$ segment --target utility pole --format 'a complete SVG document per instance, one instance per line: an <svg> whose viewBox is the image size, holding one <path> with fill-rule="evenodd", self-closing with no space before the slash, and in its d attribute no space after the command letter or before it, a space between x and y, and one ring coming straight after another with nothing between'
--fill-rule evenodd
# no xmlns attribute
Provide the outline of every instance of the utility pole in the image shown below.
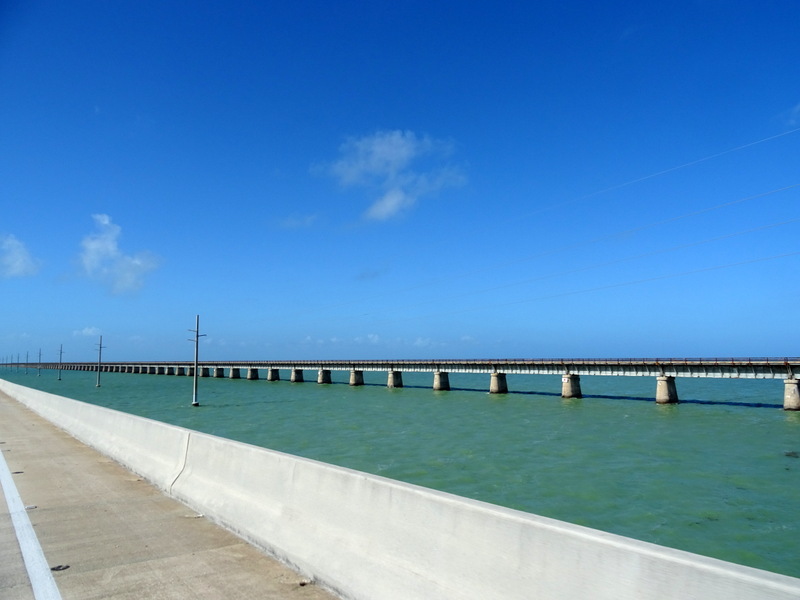
<svg viewBox="0 0 800 600"><path fill-rule="evenodd" d="M193 389L192 406L199 406L199 403L197 399L198 379L198 362L199 342L199 338L205 336L205 334L201 335L199 325L199 315L196 315L196 328L188 331L196 333L194 339L188 341L194 341L195 346L194 359L193 382Z"/></svg>
<svg viewBox="0 0 800 600"><path fill-rule="evenodd" d="M100 383L101 365L102 350L104 347L102 344L102 334L99 339L98 350L97 378L96 387L100 387L101 385Z"/></svg>
<svg viewBox="0 0 800 600"><path fill-rule="evenodd" d="M59 356L58 376L58 380L61 381L62 358L63 354L63 344L60 345Z"/></svg>

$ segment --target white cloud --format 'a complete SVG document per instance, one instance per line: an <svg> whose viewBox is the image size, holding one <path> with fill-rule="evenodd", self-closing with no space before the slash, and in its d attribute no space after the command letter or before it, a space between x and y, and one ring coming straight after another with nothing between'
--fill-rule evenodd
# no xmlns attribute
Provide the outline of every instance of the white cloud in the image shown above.
<svg viewBox="0 0 800 600"><path fill-rule="evenodd" d="M91 326L93 327L86 327L81 330L77 330L73 331L73 336L77 336L96 337L102 334L102 332L99 328Z"/></svg>
<svg viewBox="0 0 800 600"><path fill-rule="evenodd" d="M141 288L144 282L144 276L158 266L158 258L147 252L142 252L135 255L127 255L122 253L117 245L121 234L121 228L112 222L110 216L103 214L97 214L92 216L99 231L93 234L88 235L81 241L82 251L80 258L85 274L111 287L112 292L117 293L131 292Z"/></svg>
<svg viewBox="0 0 800 600"><path fill-rule="evenodd" d="M419 136L410 131L395 130L391 131L380 131L374 134L357 138L349 138L340 148L340 159L330 165L328 171L344 186L358 186L366 188L380 195L364 213L365 218L373 220L387 220L412 207L420 197L431 195L445 188L462 185L465 179L460 169L443 164L452 151L450 143L424 136Z"/></svg>
<svg viewBox="0 0 800 600"><path fill-rule="evenodd" d="M400 212L402 209L410 207L415 203L415 198L407 194L401 189L395 188L386 192L383 197L372 204L365 214L367 218L377 220L385 220Z"/></svg>
<svg viewBox="0 0 800 600"><path fill-rule="evenodd" d="M0 237L0 277L6 277L4 278L30 276L36 274L39 269L39 262L32 257L24 243L20 241L13 235L4 235Z"/></svg>
<svg viewBox="0 0 800 600"><path fill-rule="evenodd" d="M418 138L413 132L396 130L387 132L378 132L372 135L358 138L350 137L340 148L341 158L331 166L332 173L337 176L343 185L360 184L375 178L381 180L394 178L407 169L414 159L431 151L435 144L429 137Z"/></svg>
<svg viewBox="0 0 800 600"><path fill-rule="evenodd" d="M430 338L424 337L418 337L413 341L412 345L417 348L443 348L447 346L447 343L441 341L437 341Z"/></svg>

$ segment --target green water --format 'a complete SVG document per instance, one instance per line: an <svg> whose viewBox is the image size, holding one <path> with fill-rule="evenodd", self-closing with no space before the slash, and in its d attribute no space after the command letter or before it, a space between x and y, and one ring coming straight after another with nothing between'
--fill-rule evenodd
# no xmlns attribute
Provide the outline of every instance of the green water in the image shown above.
<svg viewBox="0 0 800 600"><path fill-rule="evenodd" d="M403 389L387 389L385 373L365 373L365 387L347 386L348 373L333 371L333 385L201 378L199 389L200 408L191 407L191 377L105 373L98 389L94 373L64 371L59 382L54 371L21 373L2 369L1 378L62 395L225 437L640 539L793 576L800 575L800 414L781 410L784 383L780 380L677 379L681 405L656 406L654 377L582 377L583 400L562 400L559 376L508 376L510 394L488 395L489 375L450 375L450 392L431 391L432 374L404 373Z"/></svg>

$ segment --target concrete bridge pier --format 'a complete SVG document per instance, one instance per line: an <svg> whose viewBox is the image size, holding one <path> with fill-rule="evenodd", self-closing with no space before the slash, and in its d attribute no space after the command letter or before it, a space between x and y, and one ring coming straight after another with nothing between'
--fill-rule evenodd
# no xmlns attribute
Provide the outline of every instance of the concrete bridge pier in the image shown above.
<svg viewBox="0 0 800 600"><path fill-rule="evenodd" d="M186 371L185 367L179 366L180 367L176 367L176 375L179 376L184 376L186 375Z"/></svg>
<svg viewBox="0 0 800 600"><path fill-rule="evenodd" d="M238 368L231 367L229 370L229 378L232 379L240 379L241 377L240 369Z"/></svg>
<svg viewBox="0 0 800 600"><path fill-rule="evenodd" d="M392 388L403 388L402 372L393 370L388 372L387 387Z"/></svg>
<svg viewBox="0 0 800 600"><path fill-rule="evenodd" d="M165 373L168 375L175 375L175 368L172 366L168 366L167 368L166 366Z"/></svg>
<svg viewBox="0 0 800 600"><path fill-rule="evenodd" d="M257 380L259 379L259 375L258 370L257 368L248 368L247 371L246 379L249 380Z"/></svg>
<svg viewBox="0 0 800 600"><path fill-rule="evenodd" d="M293 383L299 383L304 382L303 369L291 369L291 373L290 380Z"/></svg>
<svg viewBox="0 0 800 600"><path fill-rule="evenodd" d="M349 384L351 386L363 386L364 382L363 371L351 369L350 373Z"/></svg>
<svg viewBox="0 0 800 600"><path fill-rule="evenodd" d="M495 394L503 394L508 393L508 389L506 375L505 373L499 373L495 372L491 374L490 389L490 393Z"/></svg>
<svg viewBox="0 0 800 600"><path fill-rule="evenodd" d="M657 376L656 401L659 404L677 403L679 401L674 376Z"/></svg>
<svg viewBox="0 0 800 600"><path fill-rule="evenodd" d="M165 373L165 367L161 366L160 365L157 369L156 373L159 375L164 375Z"/></svg>
<svg viewBox="0 0 800 600"><path fill-rule="evenodd" d="M206 378L210 376L210 369L207 367L201 367L200 370L199 376L202 377Z"/></svg>
<svg viewBox="0 0 800 600"><path fill-rule="evenodd" d="M784 401L783 406L784 410L800 410L800 389L798 386L800 380L794 378L784 379L785 390L784 388Z"/></svg>
<svg viewBox="0 0 800 600"><path fill-rule="evenodd" d="M446 391L450 390L449 377L449 373L445 372L436 371L434 372L433 385L433 391Z"/></svg>
<svg viewBox="0 0 800 600"><path fill-rule="evenodd" d="M332 384L331 371L326 369L319 369L317 379L317 384Z"/></svg>
<svg viewBox="0 0 800 600"><path fill-rule="evenodd" d="M566 374L562 376L562 387L561 398L582 398L582 393L580 383L580 375Z"/></svg>
<svg viewBox="0 0 800 600"><path fill-rule="evenodd" d="M280 376L279 369L273 368L269 368L267 371L267 381L278 381L280 380Z"/></svg>
<svg viewBox="0 0 800 600"><path fill-rule="evenodd" d="M224 368L220 367L214 367L213 372L213 377L216 378L224 378Z"/></svg>

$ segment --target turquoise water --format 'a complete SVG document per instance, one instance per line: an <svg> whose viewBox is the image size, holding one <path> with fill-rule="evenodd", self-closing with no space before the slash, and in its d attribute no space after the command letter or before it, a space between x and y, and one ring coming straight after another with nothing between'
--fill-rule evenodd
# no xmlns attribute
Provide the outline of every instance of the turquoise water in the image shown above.
<svg viewBox="0 0 800 600"><path fill-rule="evenodd" d="M508 376L509 395L488 395L489 375L450 375L450 392L432 392L432 374L403 373L403 389L387 389L385 373L365 373L365 387L349 387L347 372L333 372L333 385L201 378L199 388L200 408L191 407L192 378L186 377L103 373L101 388L95 388L95 373L64 371L59 382L54 371L21 373L2 369L0 376L10 381L216 435L348 467L558 519L793 576L800 574L800 413L782 411L783 381L777 380L677 379L680 405L656 406L654 377L581 377L584 399L560 399L560 376Z"/></svg>

